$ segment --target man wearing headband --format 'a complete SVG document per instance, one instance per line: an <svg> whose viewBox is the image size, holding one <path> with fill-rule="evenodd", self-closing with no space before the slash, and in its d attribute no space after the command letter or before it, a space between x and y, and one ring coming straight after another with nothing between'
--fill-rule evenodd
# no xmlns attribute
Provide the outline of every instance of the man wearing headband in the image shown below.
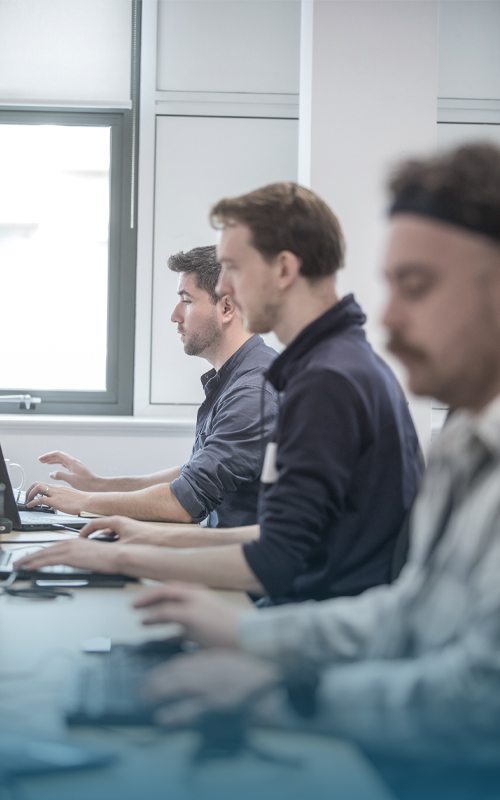
<svg viewBox="0 0 500 800"><path fill-rule="evenodd" d="M184 698L164 711L165 722L184 719L196 710L222 705L229 686L232 698L244 698L262 687L282 686L291 665L304 665L302 688L311 701L300 704L289 690L293 706L312 718L307 721L294 712L281 688L267 706L273 722L319 730L354 740L374 755L452 757L463 764L491 757L497 765L500 734L500 149L487 145L471 145L431 159L405 163L391 179L392 205L385 273L391 291L383 321L389 332L389 346L407 366L410 388L419 395L433 395L450 406L451 414L431 452L427 472L414 507L409 561L394 584L372 588L357 597L236 614L208 591L175 584L151 589L136 605L149 608L147 622L181 622L190 640L224 649L182 657L157 672L148 687L148 696L156 702ZM320 674L314 701L314 682L307 679L312 668Z"/></svg>

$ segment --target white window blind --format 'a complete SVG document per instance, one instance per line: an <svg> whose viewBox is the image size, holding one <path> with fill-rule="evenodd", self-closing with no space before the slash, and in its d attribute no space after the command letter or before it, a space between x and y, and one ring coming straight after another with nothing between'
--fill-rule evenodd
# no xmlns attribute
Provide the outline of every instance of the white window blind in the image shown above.
<svg viewBox="0 0 500 800"><path fill-rule="evenodd" d="M57 103L64 104L127 105L130 100L131 0L0 0L0 103L48 104Z"/></svg>

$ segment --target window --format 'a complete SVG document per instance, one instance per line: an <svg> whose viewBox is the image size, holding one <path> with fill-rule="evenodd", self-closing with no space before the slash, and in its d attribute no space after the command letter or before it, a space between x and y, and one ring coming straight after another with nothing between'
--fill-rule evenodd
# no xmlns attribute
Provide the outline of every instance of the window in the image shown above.
<svg viewBox="0 0 500 800"><path fill-rule="evenodd" d="M0 394L29 394L42 398L39 413L132 414L136 235L132 207L132 112L128 110L94 111L12 110L0 111L0 272L3 338L0 353ZM17 407L0 402L0 413L17 412Z"/></svg>

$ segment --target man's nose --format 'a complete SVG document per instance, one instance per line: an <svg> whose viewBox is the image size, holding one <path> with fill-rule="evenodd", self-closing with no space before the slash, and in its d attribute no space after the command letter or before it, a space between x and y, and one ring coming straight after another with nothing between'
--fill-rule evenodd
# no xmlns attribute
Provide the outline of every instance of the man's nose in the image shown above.
<svg viewBox="0 0 500 800"><path fill-rule="evenodd" d="M181 311L182 309L180 301L175 307L171 315L171 322L176 323L181 323L183 319Z"/></svg>
<svg viewBox="0 0 500 800"><path fill-rule="evenodd" d="M391 291L386 301L385 308L382 315L381 321L384 327L390 331L394 331L401 328L401 309L394 291Z"/></svg>
<svg viewBox="0 0 500 800"><path fill-rule="evenodd" d="M229 278L227 271L227 269L223 266L220 273L218 282L216 288L216 292L219 297L226 295L232 295L233 291L232 283Z"/></svg>

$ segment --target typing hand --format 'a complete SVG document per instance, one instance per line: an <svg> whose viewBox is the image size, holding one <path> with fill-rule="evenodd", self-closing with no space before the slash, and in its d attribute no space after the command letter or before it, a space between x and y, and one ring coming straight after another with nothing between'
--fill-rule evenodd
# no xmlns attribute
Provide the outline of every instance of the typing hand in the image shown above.
<svg viewBox="0 0 500 800"><path fill-rule="evenodd" d="M89 497L88 493L81 492L74 489L37 482L31 485L26 493L26 504L27 508L34 508L39 505L49 505L58 510L70 514L80 514L84 507L84 503Z"/></svg>
<svg viewBox="0 0 500 800"><path fill-rule="evenodd" d="M77 459L66 453L61 451L54 451L45 454L39 457L39 461L44 464L61 464L68 472L58 471L50 472L50 478L54 480L61 480L66 482L75 489L83 491L99 491L99 483L100 479L96 476L81 462Z"/></svg>
<svg viewBox="0 0 500 800"><path fill-rule="evenodd" d="M116 545L111 546L105 543L82 540L78 538L41 549L28 555L14 563L14 569L37 570L45 566L62 565L112 574L119 571L119 566L120 548Z"/></svg>
<svg viewBox="0 0 500 800"><path fill-rule="evenodd" d="M237 632L237 616L230 606L219 598L215 593L203 587L179 582L170 582L162 586L153 588L145 592L134 604L135 609L149 608L149 613L143 618L143 624L148 625L171 622L179 623L184 627L186 637L205 647L222 647L230 649L238 649Z"/></svg>
<svg viewBox="0 0 500 800"><path fill-rule="evenodd" d="M208 710L226 710L241 704L254 695L279 683L279 669L274 665L248 656L222 650L214 650L189 655L177 656L168 662L157 667L150 672L141 693L145 701L153 703L169 702L169 706L159 710L156 715L157 722L169 726L180 726L188 724Z"/></svg>
<svg viewBox="0 0 500 800"><path fill-rule="evenodd" d="M124 543L131 544L159 544L160 536L165 536L165 531L158 526L150 523L141 522L122 516L111 516L104 519L100 518L95 519L88 523L81 531L80 536L87 537L96 530L102 531L103 534L114 533L116 538Z"/></svg>

